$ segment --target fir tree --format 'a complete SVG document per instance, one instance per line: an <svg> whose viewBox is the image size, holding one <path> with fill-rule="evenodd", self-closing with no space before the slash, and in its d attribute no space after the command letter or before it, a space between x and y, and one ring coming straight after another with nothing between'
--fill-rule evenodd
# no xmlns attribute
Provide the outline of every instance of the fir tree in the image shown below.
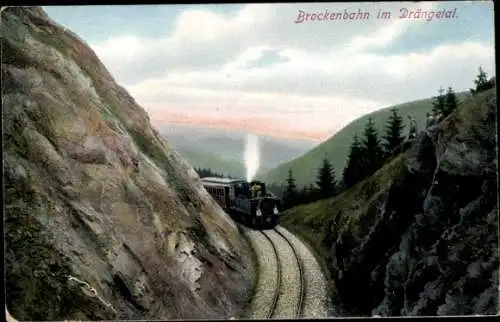
<svg viewBox="0 0 500 322"><path fill-rule="evenodd" d="M284 193L284 200L285 208L289 208L293 207L296 203L297 191L297 189L293 175L292 169L290 168L288 172L288 179L287 177Z"/></svg>
<svg viewBox="0 0 500 322"><path fill-rule="evenodd" d="M444 118L445 117L452 113L457 107L458 105L458 100L456 95L452 88L453 87L449 87L445 97L445 105L443 113Z"/></svg>
<svg viewBox="0 0 500 322"><path fill-rule="evenodd" d="M309 202L309 195L308 186L306 185L304 185L302 189L298 192L298 204L305 204Z"/></svg>
<svg viewBox="0 0 500 322"><path fill-rule="evenodd" d="M370 116L364 130L364 135L362 145L363 147L365 166L363 169L363 179L367 176L372 175L375 171L379 169L383 162L383 151L382 146L373 120Z"/></svg>
<svg viewBox="0 0 500 322"><path fill-rule="evenodd" d="M384 142L384 146L385 152L387 156L391 155L395 149L396 149L403 143L404 139L402 132L404 128L403 119L399 114L397 108L392 108L391 111L392 113L387 123L385 131Z"/></svg>
<svg viewBox="0 0 500 322"><path fill-rule="evenodd" d="M470 90L472 94L476 94L494 87L494 84L493 79L488 80L488 78L486 72L482 69L481 65L479 68L479 72L475 80L474 79L475 89Z"/></svg>
<svg viewBox="0 0 500 322"><path fill-rule="evenodd" d="M318 194L318 190L313 184L309 184L308 189L308 200L309 202L313 202L319 200Z"/></svg>
<svg viewBox="0 0 500 322"><path fill-rule="evenodd" d="M346 165L343 171L343 180L346 187L350 187L360 181L362 176L362 171L361 171L364 166L363 161L363 148L358 136L355 132L351 145Z"/></svg>
<svg viewBox="0 0 500 322"><path fill-rule="evenodd" d="M322 163L318 170L317 179L316 183L319 189L319 194L321 198L327 198L333 196L335 192L335 187L336 183L335 178L334 169L326 155L323 159Z"/></svg>
<svg viewBox="0 0 500 322"><path fill-rule="evenodd" d="M432 104L433 105L432 110L435 116L436 114L443 113L444 115L445 106L446 98L445 100L444 90L441 86L440 89L438 91L438 96L435 97Z"/></svg>

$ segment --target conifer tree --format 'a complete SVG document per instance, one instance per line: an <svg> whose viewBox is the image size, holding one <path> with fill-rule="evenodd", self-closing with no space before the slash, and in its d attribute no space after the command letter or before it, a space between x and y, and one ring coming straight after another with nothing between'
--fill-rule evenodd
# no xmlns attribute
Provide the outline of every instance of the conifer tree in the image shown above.
<svg viewBox="0 0 500 322"><path fill-rule="evenodd" d="M479 70L479 72L475 80L474 79L475 88L470 90L472 94L476 94L494 87L493 82L492 80L488 80L488 78L486 73L480 65Z"/></svg>
<svg viewBox="0 0 500 322"><path fill-rule="evenodd" d="M319 199L318 196L318 190L313 184L309 184L308 189L308 201L310 202L317 201Z"/></svg>
<svg viewBox="0 0 500 322"><path fill-rule="evenodd" d="M316 183L319 189L319 196L322 198L327 198L333 196L335 192L335 187L336 185L334 169L332 165L328 159L326 155L323 159L322 163L318 170L317 179Z"/></svg>
<svg viewBox="0 0 500 322"><path fill-rule="evenodd" d="M306 185L304 185L300 191L298 193L298 204L305 204L309 202L308 197L309 199L309 195L308 186Z"/></svg>
<svg viewBox="0 0 500 322"><path fill-rule="evenodd" d="M440 89L438 91L438 96L435 97L432 104L433 105L432 110L435 116L436 114L443 113L444 115L445 105L446 99L444 94L444 90L441 86Z"/></svg>
<svg viewBox="0 0 500 322"><path fill-rule="evenodd" d="M451 113L457 108L458 104L458 100L456 95L452 88L453 87L449 87L445 97L445 104L443 114L444 117L448 116Z"/></svg>
<svg viewBox="0 0 500 322"><path fill-rule="evenodd" d="M384 149L387 156L391 155L395 149L399 147L404 141L404 137L402 133L404 128L403 119L399 114L397 108L392 108L391 111L392 113L388 121L385 129L384 144Z"/></svg>
<svg viewBox="0 0 500 322"><path fill-rule="evenodd" d="M360 181L362 176L362 171L361 171L364 166L363 161L363 148L359 139L357 133L355 133L352 141L346 165L343 171L343 180L346 187L350 187Z"/></svg>
<svg viewBox="0 0 500 322"><path fill-rule="evenodd" d="M382 146L373 120L370 116L364 130L364 135L362 145L363 147L365 167L363 169L363 179L368 176L372 175L375 171L379 169L383 162L383 151Z"/></svg>
<svg viewBox="0 0 500 322"><path fill-rule="evenodd" d="M285 208L290 208L294 206L296 204L297 190L296 184L293 175L293 173L291 167L288 171L288 177L286 181L284 193L284 200Z"/></svg>

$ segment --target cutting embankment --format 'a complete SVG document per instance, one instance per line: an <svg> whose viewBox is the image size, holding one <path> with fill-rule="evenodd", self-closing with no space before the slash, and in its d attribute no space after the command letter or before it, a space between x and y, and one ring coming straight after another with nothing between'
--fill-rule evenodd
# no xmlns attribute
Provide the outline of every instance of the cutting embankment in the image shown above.
<svg viewBox="0 0 500 322"><path fill-rule="evenodd" d="M495 88L475 95L465 101L437 127L420 133L408 150L391 160L373 175L336 197L297 207L285 212L282 224L307 242L315 252L329 280L331 298L338 316L365 316L498 314L498 261L497 150L497 105Z"/></svg>
<svg viewBox="0 0 500 322"><path fill-rule="evenodd" d="M174 319L211 318L224 319L239 315L252 293L252 271L251 250L233 222L204 190L197 174L169 145L151 125L147 114L124 89L118 85L90 48L81 39L52 20L38 7L9 7L2 10L2 89L5 246L6 308L16 320L49 320Z"/></svg>

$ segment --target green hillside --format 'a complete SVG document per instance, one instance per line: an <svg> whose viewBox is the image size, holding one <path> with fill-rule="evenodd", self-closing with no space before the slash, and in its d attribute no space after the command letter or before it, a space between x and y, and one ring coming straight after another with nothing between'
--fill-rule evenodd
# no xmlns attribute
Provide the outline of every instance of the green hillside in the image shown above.
<svg viewBox="0 0 500 322"><path fill-rule="evenodd" d="M419 128L423 128L425 124L426 113L432 110L432 98L427 99L409 102L385 108L363 116L350 123L345 127L330 138L302 156L283 164L273 169L266 173L260 172L259 178L267 183L272 183L281 184L286 180L289 168L291 167L298 186L301 187L306 184L314 183L316 179L316 173L323 157L327 154L329 159L335 167L336 175L337 179L339 179L344 168L350 145L353 137L355 133L361 134L367 121L371 115L378 129L380 134L391 114L390 109L396 106L403 118L407 127L407 116L412 115L417 122ZM466 92L456 93L460 102L469 94ZM405 134L407 133L407 128L405 128Z"/></svg>
<svg viewBox="0 0 500 322"><path fill-rule="evenodd" d="M465 272L475 260L486 268L489 261L498 261L496 228L498 221L497 197L495 192L497 160L495 150L496 90L490 89L466 100L431 134L432 139L420 140L413 146L387 163L375 173L339 195L286 210L283 214L282 225L306 242L320 263L329 281L329 290L333 303L350 304L352 311L348 313L359 317L367 315L381 303L399 314L404 301L392 300L393 292L408 287L408 306L416 307L420 305L432 312L449 312L440 314L454 314L462 307L454 305L455 298L447 296L424 303L418 301L426 295L423 285L448 285L449 289L439 288L440 292L448 294L465 290L461 285L491 285L491 281L480 284L478 274L484 274L481 279L488 280L490 271L445 276L439 273L430 273L433 263L428 263L429 254L437 254L437 244L445 245L446 255L439 255L441 265L438 269ZM483 290L470 288L461 294L460 301L476 301ZM412 274L398 275L393 272L402 267L411 267ZM448 147L436 156L435 145ZM456 147L468 141L465 152ZM435 201L436 208L425 202L429 199ZM436 283L441 278L456 281ZM459 254L466 254L481 254L473 258ZM463 215L460 209L467 209L469 216ZM472 182L484 190L471 188ZM367 308L363 305L375 298ZM393 255L404 254L405 259ZM408 240L403 236L414 236ZM468 312L475 310L471 305ZM462 204L455 203L459 198ZM423 208L426 220L422 215Z"/></svg>

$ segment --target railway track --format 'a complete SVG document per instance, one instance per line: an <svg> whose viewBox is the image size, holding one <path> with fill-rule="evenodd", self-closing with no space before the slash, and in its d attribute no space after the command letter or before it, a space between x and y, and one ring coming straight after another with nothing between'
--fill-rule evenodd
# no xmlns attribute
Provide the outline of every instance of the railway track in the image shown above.
<svg viewBox="0 0 500 322"><path fill-rule="evenodd" d="M309 318L324 318L330 316L326 281L317 260L304 243L283 227L278 226L271 230L260 231L244 228L243 230L254 248L258 262L258 278L252 299L249 303L242 318L249 319L286 319Z"/></svg>
<svg viewBox="0 0 500 322"><path fill-rule="evenodd" d="M276 260L276 272L277 276L274 294L267 313L266 318L270 319L275 318L301 318L303 309L304 302L305 284L304 271L300 257L294 245L287 237L277 230L273 229L274 230L262 231L261 232L272 246Z"/></svg>
<svg viewBox="0 0 500 322"><path fill-rule="evenodd" d="M275 288L273 294L272 300L270 304L269 309L266 315L266 318L269 319L273 317L278 301L280 295L281 281L281 268L280 270L281 265L279 257L279 253L275 245L272 240L266 233L262 232L261 232L264 237L268 240L273 250L274 255L276 260L276 268L275 266L276 274L276 283Z"/></svg>

